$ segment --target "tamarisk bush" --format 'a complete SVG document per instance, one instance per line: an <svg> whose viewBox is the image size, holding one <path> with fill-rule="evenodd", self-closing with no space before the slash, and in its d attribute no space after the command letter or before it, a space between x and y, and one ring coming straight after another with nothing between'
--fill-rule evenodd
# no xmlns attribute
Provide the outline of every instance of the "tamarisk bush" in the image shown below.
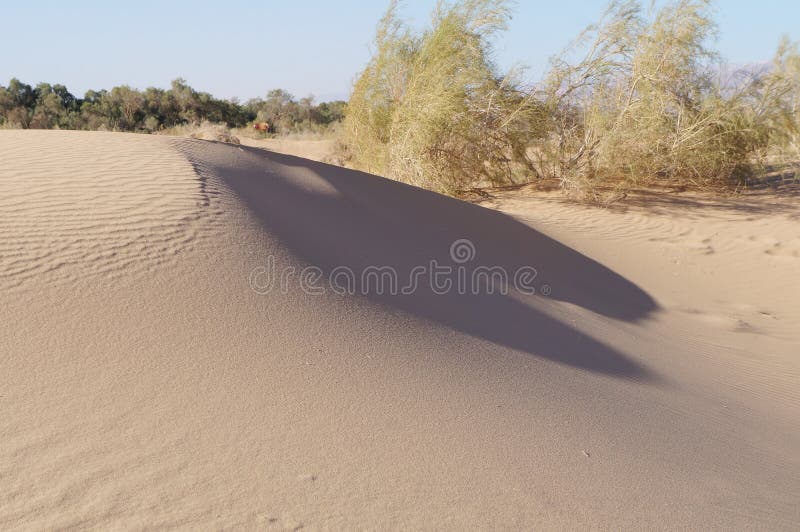
<svg viewBox="0 0 800 532"><path fill-rule="evenodd" d="M529 179L532 168L525 154L536 108L530 96L520 91L512 75L500 76L491 61L490 41L495 34L504 29L511 13L504 0L464 0L453 4L439 3L433 15L432 27L418 35L412 34L397 17L397 3L393 1L378 27L373 57L356 82L348 105L343 140L351 164L355 167L435 190L451 193L480 184L506 184Z"/></svg>
<svg viewBox="0 0 800 532"><path fill-rule="evenodd" d="M711 45L716 34L709 0L679 0L645 11L637 0L613 0L598 23L590 26L559 56L551 60L551 67L541 82L526 88L512 72L501 75L491 61L491 41L505 28L511 12L504 0L461 0L437 5L430 27L421 33L411 32L397 16L397 2L393 2L378 27L373 57L354 85L343 128L345 159L354 167L446 193L455 193L470 187L519 183L543 178L558 179L565 190L593 199L597 190L659 184L712 188L734 184L758 170L760 161L777 149L800 156L800 57L795 46L786 41L780 47L772 66L759 72L745 69L730 72Z"/></svg>
<svg viewBox="0 0 800 532"><path fill-rule="evenodd" d="M536 163L543 174L558 177L567 189L590 192L597 184L614 184L620 187L636 184L679 183L706 187L724 184L748 174L754 155L766 146L769 137L767 115L757 109L764 95L757 92L761 78L724 80L722 61L707 45L715 31L707 0L679 0L663 7L647 19L636 1L613 2L598 25L590 27L565 55L589 41L588 50L580 61L571 63L562 57L554 61L542 93L548 109L548 135L534 150Z"/></svg>

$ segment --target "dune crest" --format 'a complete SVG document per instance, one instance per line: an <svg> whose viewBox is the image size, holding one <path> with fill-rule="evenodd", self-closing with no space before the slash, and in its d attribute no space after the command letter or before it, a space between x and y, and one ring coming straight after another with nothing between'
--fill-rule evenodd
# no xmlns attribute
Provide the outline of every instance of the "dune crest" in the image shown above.
<svg viewBox="0 0 800 532"><path fill-rule="evenodd" d="M3 146L0 157L3 178L0 182L3 210L0 227L3 238L0 242L0 288L8 289L32 279L46 278L48 283L73 281L93 276L126 276L174 261L178 254L196 244L198 223L208 214L209 196L187 161L170 148L169 142L130 134L41 131L2 131L0 137Z"/></svg>

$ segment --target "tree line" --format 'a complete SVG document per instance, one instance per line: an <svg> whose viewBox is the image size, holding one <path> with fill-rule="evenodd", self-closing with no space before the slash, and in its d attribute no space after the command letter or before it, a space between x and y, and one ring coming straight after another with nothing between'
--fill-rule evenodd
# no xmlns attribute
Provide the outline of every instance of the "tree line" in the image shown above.
<svg viewBox="0 0 800 532"><path fill-rule="evenodd" d="M265 98L254 98L242 104L235 100L218 99L207 93L197 91L180 78L173 81L169 89L151 88L139 90L123 85L107 90L88 90L82 98L75 97L63 84L40 83L32 86L14 78L5 86L0 85L0 128L102 130L136 132L155 132L177 126L205 122L224 124L229 128L243 127L253 122L266 122L270 124L270 131L281 134L302 131L323 129L342 120L346 102L336 101L315 104L313 96L297 99L285 90L279 89L269 91Z"/></svg>

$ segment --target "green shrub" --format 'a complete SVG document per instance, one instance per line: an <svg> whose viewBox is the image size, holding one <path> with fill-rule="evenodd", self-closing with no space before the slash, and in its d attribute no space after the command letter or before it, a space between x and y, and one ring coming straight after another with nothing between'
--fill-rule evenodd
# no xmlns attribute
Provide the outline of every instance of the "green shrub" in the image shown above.
<svg viewBox="0 0 800 532"><path fill-rule="evenodd" d="M800 53L797 43L790 42L785 36L781 41L772 63L770 71L763 81L762 97L758 101L757 112L763 115L768 123L771 147L781 155L795 161L800 157Z"/></svg>
<svg viewBox="0 0 800 532"><path fill-rule="evenodd" d="M759 100L763 100L761 75L727 81L722 75L724 68L717 54L706 46L715 31L707 0L680 0L663 6L648 20L643 16L638 2L613 2L599 24L588 28L580 40L559 59L554 61L542 97L548 109L549 135L533 151L541 172L561 179L565 188L587 194L600 185L630 186L638 184L681 183L704 187L726 185L750 173L752 160L769 142L767 115L758 110ZM577 50L586 50L582 60L572 63L562 58L575 54Z"/></svg>
<svg viewBox="0 0 800 532"><path fill-rule="evenodd" d="M417 185L449 193L480 184L501 184L530 179L525 152L528 134L519 125L531 125L529 118L535 108L528 97L519 91L511 76L499 76L490 59L490 42L493 35L504 29L510 14L506 2L499 0L466 0L452 4L440 3L433 15L432 27L418 35L412 34L397 17L397 3L393 2L378 27L374 55L356 82L347 108L343 143L351 164L355 167Z"/></svg>

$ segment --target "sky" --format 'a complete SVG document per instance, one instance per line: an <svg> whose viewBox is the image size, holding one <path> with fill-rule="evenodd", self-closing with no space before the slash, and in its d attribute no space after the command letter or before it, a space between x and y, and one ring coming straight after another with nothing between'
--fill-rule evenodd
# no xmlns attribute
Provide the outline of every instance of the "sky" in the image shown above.
<svg viewBox="0 0 800 532"><path fill-rule="evenodd" d="M0 11L0 86L14 76L31 85L39 82L62 83L80 97L89 89L100 89L125 84L141 89L151 86L167 88L173 78L184 77L193 88L224 98L263 97L269 89L284 88L299 98L313 93L317 100L346 99L354 78L368 60L375 27L389 0L291 0L163 1L69 1L39 0L35 2L4 2ZM528 79L537 80L545 70L550 57L560 52L585 26L597 20L607 4L607 0L517 0L509 29L494 42L496 63L504 70L514 66L526 66ZM715 46L729 62L736 64L757 63L771 59L781 34L800 41L800 0L716 0L715 9L720 34ZM415 28L424 26L437 0L405 0L401 12Z"/></svg>

